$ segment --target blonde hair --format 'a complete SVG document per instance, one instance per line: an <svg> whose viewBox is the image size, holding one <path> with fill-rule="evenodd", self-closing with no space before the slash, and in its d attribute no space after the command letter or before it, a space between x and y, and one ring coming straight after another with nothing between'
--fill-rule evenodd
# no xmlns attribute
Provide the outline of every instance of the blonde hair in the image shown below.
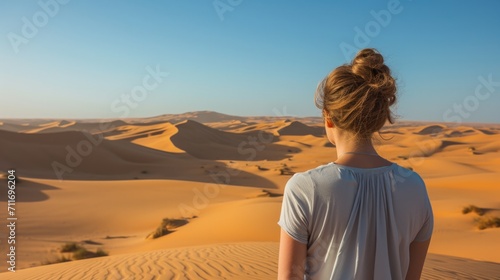
<svg viewBox="0 0 500 280"><path fill-rule="evenodd" d="M364 49L359 51L351 63L337 67L326 77L322 84L322 106L324 116L331 119L335 126L339 128L353 133L357 139L370 139L374 132L379 131L388 120L392 124L394 120L390 107L396 102L396 84L395 80L391 75L390 69L385 65L383 56L376 49Z"/></svg>

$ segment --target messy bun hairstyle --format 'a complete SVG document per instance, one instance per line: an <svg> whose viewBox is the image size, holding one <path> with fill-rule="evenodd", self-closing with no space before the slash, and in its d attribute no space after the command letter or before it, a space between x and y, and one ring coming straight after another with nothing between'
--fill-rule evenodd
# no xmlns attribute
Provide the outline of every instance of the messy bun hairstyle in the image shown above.
<svg viewBox="0 0 500 280"><path fill-rule="evenodd" d="M352 132L359 139L370 139L373 133L379 131L387 121L393 124L393 118L390 106L396 102L396 84L395 80L391 75L390 69L384 63L383 57L376 49L363 49L357 53L351 64L343 65L333 70L318 87L316 95L316 105L323 110L324 117L330 118L336 127Z"/></svg>

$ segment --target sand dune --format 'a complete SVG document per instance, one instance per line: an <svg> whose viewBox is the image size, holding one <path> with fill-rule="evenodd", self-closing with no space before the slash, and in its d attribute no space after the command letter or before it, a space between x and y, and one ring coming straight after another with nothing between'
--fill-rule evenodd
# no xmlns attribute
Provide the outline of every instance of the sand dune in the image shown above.
<svg viewBox="0 0 500 280"><path fill-rule="evenodd" d="M45 178L57 178L56 173L64 174L63 178L96 178L112 176L119 176L127 173L140 172L138 164L142 164L144 169L149 165L168 164L168 159L182 162L182 159L172 154L168 154L145 148L126 142L112 142L94 135L80 132L68 132L33 134L16 133L4 131L0 131L0 146L10 148L0 151L1 158L0 167L5 170L14 166L24 175ZM19 155L29 155L29 161L23 156Z"/></svg>
<svg viewBox="0 0 500 280"><path fill-rule="evenodd" d="M80 131L85 131L91 134L104 133L117 127L128 124L122 120L114 120L92 121L79 122L72 120L73 121L65 120L59 121L54 121L37 125L30 125L22 129L17 130L17 132L30 133L53 133L57 132Z"/></svg>
<svg viewBox="0 0 500 280"><path fill-rule="evenodd" d="M474 261L469 259L446 256L431 254L429 254L425 264L421 279L423 280L446 279L464 279L485 280L500 279L500 264L496 263Z"/></svg>
<svg viewBox="0 0 500 280"><path fill-rule="evenodd" d="M498 134L498 130L480 129L476 129L480 132L486 135L491 135Z"/></svg>
<svg viewBox="0 0 500 280"><path fill-rule="evenodd" d="M444 130L445 126L439 125L429 125L431 126L426 126L419 130L416 134L423 135L434 135L440 133Z"/></svg>
<svg viewBox="0 0 500 280"><path fill-rule="evenodd" d="M195 247L184 247L173 249L152 251L141 253L119 255L90 260L86 260L27 269L14 273L1 273L2 279L8 280L21 279L25 280L46 279L56 280L77 279L206 279L254 279L258 280L271 279L276 279L277 271L278 243L230 243ZM422 280L443 279L470 279L483 280L500 279L496 275L500 275L500 264L480 262L461 258L430 254L428 258L422 276Z"/></svg>
<svg viewBox="0 0 500 280"><path fill-rule="evenodd" d="M18 270L16 274L0 274L1 279L275 279L279 228L276 224L281 204L283 187L291 175L335 160L335 148L325 139L321 118L269 117L240 117L205 111L184 114L120 120L0 120L0 173L14 167L21 179L18 184L19 229ZM500 125L401 122L385 127L376 143L381 155L405 167L418 171L427 184L436 219L435 230L423 279L494 279L499 274L500 228L477 229L478 214L462 214L463 207L472 204L485 209L486 216L500 217L500 190L498 186L500 175ZM44 266L40 264L60 256L59 247L68 242L78 242L93 250L101 247L110 253L110 257ZM188 223L157 239L145 239L164 218L187 219ZM53 167L54 161L65 165L72 170L66 172L62 181L58 181ZM0 208L6 209L6 196L0 196ZM6 235L5 228L0 228L0 238ZM5 220L7 214L2 210L0 218ZM6 253L2 246L0 254ZM0 269L5 271L3 262Z"/></svg>
<svg viewBox="0 0 500 280"><path fill-rule="evenodd" d="M293 121L289 123L284 127L277 130L277 131L279 135L308 135L321 136L325 135L325 131L323 127L312 127L304 124L298 121Z"/></svg>
<svg viewBox="0 0 500 280"><path fill-rule="evenodd" d="M159 238L136 246L132 249L139 251L145 251L154 250L157 248L170 248L182 246L224 243L225 242L246 242L271 241L275 242L279 241L279 227L277 223L281 206L281 196L273 197L259 197L257 193L254 196L250 195L245 200L226 202L211 205L203 211L198 211L189 207L181 207L180 211L182 216L191 216L196 215L200 218L191 219L189 223L165 238ZM268 217L262 220L263 215Z"/></svg>
<svg viewBox="0 0 500 280"><path fill-rule="evenodd" d="M285 158L287 153L287 147L274 144L274 135L260 131L259 132L235 133L226 132L214 129L194 121L187 120L176 125L178 132L170 137L173 144L180 149L197 158L217 160L223 159L230 160L260 160L264 159L271 160L279 160Z"/></svg>
<svg viewBox="0 0 500 280"><path fill-rule="evenodd" d="M24 131L30 128L29 124L20 122L21 121L17 121L15 122L6 120L1 122L3 123L0 125L0 129L3 130L7 131L11 131L15 132Z"/></svg>
<svg viewBox="0 0 500 280"><path fill-rule="evenodd" d="M246 122L239 120L230 120L232 121L227 121L215 122L203 123L206 125L212 128L217 129L222 131L237 132L241 128L246 129L251 125L256 124L252 122Z"/></svg>
<svg viewBox="0 0 500 280"><path fill-rule="evenodd" d="M224 128L224 127L225 123L219 123L215 126L223 129L235 133L261 132L260 131L271 133L276 136L280 136L278 135L277 130L286 126L291 122L287 120L279 120L281 121L258 122L246 122L247 126L240 126L235 128L229 129L228 127ZM212 127L214 124L208 124Z"/></svg>
<svg viewBox="0 0 500 280"><path fill-rule="evenodd" d="M103 179L114 180L126 180L143 178L154 179L152 178L163 179L167 178L185 180L207 182L213 182L212 172L216 174L227 169L226 164L211 161L199 160L185 153L175 153L156 150L144 146L154 146L154 143L148 143L143 146L134 144L126 140L109 140L96 135L73 131L68 132L27 134L4 131L0 131L0 171L15 167L23 176L39 178L99 180ZM244 185L253 184L257 182L264 187L272 186L267 179L252 175L242 170L238 172L239 176L232 178L232 183ZM286 147L279 150L272 150L266 154L283 157L286 153ZM191 147L202 155L204 150L193 145L181 146L190 149ZM248 153L241 155L229 148L225 148L229 153L249 157ZM214 153L220 157L226 154L218 154L219 150L206 150L208 154ZM262 152L260 158L265 157Z"/></svg>
<svg viewBox="0 0 500 280"><path fill-rule="evenodd" d="M114 130L107 133L106 139L111 140L128 140L135 144L162 151L173 153L183 153L185 152L174 145L171 140L171 137L179 131L176 126L168 122L159 122L159 123L135 125L129 125L121 126Z"/></svg>
<svg viewBox="0 0 500 280"><path fill-rule="evenodd" d="M3 279L49 279L53 280L74 279L161 279L253 279L257 280L266 279L276 279L277 255L277 243L242 243L240 244L228 244L172 249L133 254L114 256L91 260L86 260L27 269L14 273L6 273L0 274Z"/></svg>

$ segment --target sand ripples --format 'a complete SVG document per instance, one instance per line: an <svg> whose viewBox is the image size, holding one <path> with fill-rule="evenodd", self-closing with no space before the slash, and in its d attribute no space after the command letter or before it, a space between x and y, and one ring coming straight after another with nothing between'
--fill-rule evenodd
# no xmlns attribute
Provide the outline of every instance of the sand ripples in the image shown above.
<svg viewBox="0 0 500 280"><path fill-rule="evenodd" d="M1 279L40 279L61 280L74 279L85 280L89 279L124 280L170 280L193 279L236 279L240 280L251 279L261 280L266 279L276 279L277 275L278 243L235 243L181 248L113 256L26 269L13 273L6 273L0 274ZM481 262L460 258L429 254L421 279L427 280L442 279L466 279L483 280L500 279L500 263Z"/></svg>
<svg viewBox="0 0 500 280"><path fill-rule="evenodd" d="M275 279L277 264L277 243L240 243L163 250L133 254L112 256L108 257L39 267L22 270L15 273L2 274L2 279L49 279L53 280L78 279L129 279L133 280L146 279L244 279Z"/></svg>

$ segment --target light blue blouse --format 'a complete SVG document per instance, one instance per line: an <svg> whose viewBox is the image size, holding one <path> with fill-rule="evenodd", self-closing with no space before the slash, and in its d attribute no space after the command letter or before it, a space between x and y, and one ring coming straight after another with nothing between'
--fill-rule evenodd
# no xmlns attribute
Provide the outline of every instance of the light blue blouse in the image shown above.
<svg viewBox="0 0 500 280"><path fill-rule="evenodd" d="M280 219L278 223L292 238L307 245L306 279L379 279L383 280L394 279L405 279L409 264L409 246L412 241L427 241L431 236L433 228L433 217L432 210L424 182L418 174L395 164L387 166L367 169L350 167L331 163L302 173L295 174L288 182L285 188Z"/></svg>

